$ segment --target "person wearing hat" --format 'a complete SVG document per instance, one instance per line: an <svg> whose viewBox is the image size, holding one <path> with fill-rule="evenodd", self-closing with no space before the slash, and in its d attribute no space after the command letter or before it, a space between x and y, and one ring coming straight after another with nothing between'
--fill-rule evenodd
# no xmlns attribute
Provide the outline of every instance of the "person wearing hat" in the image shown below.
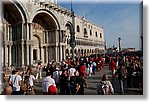
<svg viewBox="0 0 150 102"><path fill-rule="evenodd" d="M47 74L46 72L46 76L42 81L42 90L44 95L47 95L48 94L48 90L49 86L54 85L52 86L57 86L55 85L55 81L52 77L51 79L51 73L49 71Z"/></svg>

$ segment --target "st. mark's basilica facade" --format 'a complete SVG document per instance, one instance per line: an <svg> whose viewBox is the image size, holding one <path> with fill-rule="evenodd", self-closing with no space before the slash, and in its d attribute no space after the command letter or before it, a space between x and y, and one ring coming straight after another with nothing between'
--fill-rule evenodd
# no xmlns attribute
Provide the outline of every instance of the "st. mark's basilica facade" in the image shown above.
<svg viewBox="0 0 150 102"><path fill-rule="evenodd" d="M1 4L2 10L2 15L1 17L2 21L0 25L2 30L1 32L2 38L1 42L3 42L2 47L2 66L9 67L12 65L15 66L21 66L19 67L33 65L37 62L35 61L41 60L45 64L52 60L54 60L58 62L65 58L69 56L84 56L84 55L88 56L92 54L99 54L104 52L104 30L103 28L89 22L84 17L80 17L74 14L75 13L71 10L66 9L58 5L56 1L52 0L6 0Z"/></svg>

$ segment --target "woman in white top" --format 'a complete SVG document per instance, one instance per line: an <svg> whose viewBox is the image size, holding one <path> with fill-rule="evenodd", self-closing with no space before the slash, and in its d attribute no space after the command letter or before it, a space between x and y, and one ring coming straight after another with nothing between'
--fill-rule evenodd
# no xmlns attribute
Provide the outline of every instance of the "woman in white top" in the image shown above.
<svg viewBox="0 0 150 102"><path fill-rule="evenodd" d="M36 80L35 76L33 74L31 70L29 73L29 80L28 89L29 93L27 94L33 94L31 95L35 94L34 89L34 82L38 82L40 81Z"/></svg>

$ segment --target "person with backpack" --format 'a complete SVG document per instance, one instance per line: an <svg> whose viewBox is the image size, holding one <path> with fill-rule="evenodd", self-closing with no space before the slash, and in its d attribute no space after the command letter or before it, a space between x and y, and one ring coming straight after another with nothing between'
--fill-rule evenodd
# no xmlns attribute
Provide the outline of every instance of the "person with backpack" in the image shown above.
<svg viewBox="0 0 150 102"><path fill-rule="evenodd" d="M71 78L70 76L70 87L71 95L75 95L76 93L77 80L75 74L72 74ZM76 73L75 71L74 73Z"/></svg>
<svg viewBox="0 0 150 102"><path fill-rule="evenodd" d="M36 80L35 76L34 76L32 71L30 71L29 74L28 78L26 80L27 86L27 90L28 90L27 94L31 95L35 94L34 89L34 82L38 82L40 81Z"/></svg>
<svg viewBox="0 0 150 102"><path fill-rule="evenodd" d="M106 74L104 74L102 80L103 81L99 81L101 82L97 85L97 91L99 95L113 95L114 93L114 89L111 83L108 79L108 75Z"/></svg>
<svg viewBox="0 0 150 102"><path fill-rule="evenodd" d="M19 74L19 69L15 70L14 74L11 75L9 81L10 86L11 85L13 90L12 95L20 95L21 94L20 90L21 82L22 84L22 79L20 75Z"/></svg>

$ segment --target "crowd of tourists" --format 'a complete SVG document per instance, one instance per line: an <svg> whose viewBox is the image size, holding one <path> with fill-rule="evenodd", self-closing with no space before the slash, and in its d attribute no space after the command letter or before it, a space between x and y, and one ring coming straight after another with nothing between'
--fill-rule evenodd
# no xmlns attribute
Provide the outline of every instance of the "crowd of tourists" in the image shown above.
<svg viewBox="0 0 150 102"><path fill-rule="evenodd" d="M119 81L120 89L120 94L122 94L126 93L128 88L138 88L142 90L143 88L143 57L141 56L135 55L137 54L133 54L125 55L119 54L115 56L108 57L108 55L106 55L106 63L109 63L109 67L112 73L112 79L113 79L117 77Z"/></svg>
<svg viewBox="0 0 150 102"><path fill-rule="evenodd" d="M3 77L2 83L5 84L4 90L3 90L2 94L23 95L36 95L37 93L36 89L35 88L35 84L41 84L42 94L45 95L84 95L84 90L89 87L88 86L86 79L90 78L93 75L97 72L103 69L104 69L104 64L109 65L109 70L111 70L112 74L111 80L112 79L113 80L117 77L120 83L120 94L123 94L128 90L126 89L130 87L135 87L142 88L143 80L143 76L142 61L139 57L131 55L129 56L124 56L120 54L114 56L106 54L105 56L103 55L99 55L87 56L75 58L74 59L69 57L66 59L60 62L56 62L53 60L51 61L46 65L43 64L42 61L38 61L37 65L35 68L31 67L29 67L22 71L18 68L14 69L8 79L6 81L5 75L3 72L2 79ZM107 73L102 73L104 74L101 81L99 82L97 86L97 90L94 90L99 94L107 94L105 95L115 94L113 86L111 82L108 77ZM126 83L127 88L123 87L125 86Z"/></svg>

